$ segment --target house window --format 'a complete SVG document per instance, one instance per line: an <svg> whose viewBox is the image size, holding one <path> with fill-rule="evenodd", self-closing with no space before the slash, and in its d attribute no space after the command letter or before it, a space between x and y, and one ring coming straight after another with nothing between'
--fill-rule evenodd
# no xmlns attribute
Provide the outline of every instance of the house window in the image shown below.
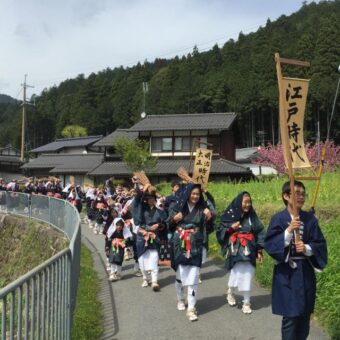
<svg viewBox="0 0 340 340"><path fill-rule="evenodd" d="M164 138L163 136L162 141L162 151L172 151L172 139L171 137L167 138L169 137Z"/></svg>
<svg viewBox="0 0 340 340"><path fill-rule="evenodd" d="M151 151L154 152L161 152L162 150L162 138L158 137L152 137L151 142Z"/></svg>
<svg viewBox="0 0 340 340"><path fill-rule="evenodd" d="M193 139L194 147L197 148L208 148L207 141L207 137L205 136L199 136L201 137L196 137Z"/></svg>
<svg viewBox="0 0 340 340"><path fill-rule="evenodd" d="M183 145L183 138L181 137L176 137L175 140L175 151L182 151Z"/></svg>
<svg viewBox="0 0 340 340"><path fill-rule="evenodd" d="M183 137L175 137L175 151L180 152L189 152L190 150L190 137L185 137L181 136Z"/></svg>
<svg viewBox="0 0 340 340"><path fill-rule="evenodd" d="M182 137L182 151L188 152L191 151L191 144L190 137Z"/></svg>
<svg viewBox="0 0 340 340"><path fill-rule="evenodd" d="M151 142L151 151L153 152L172 151L172 137L152 137Z"/></svg>
<svg viewBox="0 0 340 340"><path fill-rule="evenodd" d="M208 148L207 141L207 137L199 137L199 141L201 142L199 145L200 148Z"/></svg>

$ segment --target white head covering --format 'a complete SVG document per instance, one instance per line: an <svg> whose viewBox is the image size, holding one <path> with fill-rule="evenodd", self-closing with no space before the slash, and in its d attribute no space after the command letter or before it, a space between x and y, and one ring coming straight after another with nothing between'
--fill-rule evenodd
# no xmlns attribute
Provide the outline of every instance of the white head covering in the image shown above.
<svg viewBox="0 0 340 340"><path fill-rule="evenodd" d="M71 190L71 191L68 196L68 198L73 198L73 193L75 193L75 199L78 200L80 199L78 194L77 190Z"/></svg>
<svg viewBox="0 0 340 340"><path fill-rule="evenodd" d="M125 240L126 239L133 236L132 235L130 229L125 227L125 221L120 217L118 217L114 219L107 232L107 238L111 238L112 234L114 233L116 229L116 225L119 220L120 222L120 220L124 222L123 232L123 236Z"/></svg>
<svg viewBox="0 0 340 340"><path fill-rule="evenodd" d="M90 187L87 191L86 194L86 198L89 198L94 200L96 198L95 191L97 189L93 188Z"/></svg>

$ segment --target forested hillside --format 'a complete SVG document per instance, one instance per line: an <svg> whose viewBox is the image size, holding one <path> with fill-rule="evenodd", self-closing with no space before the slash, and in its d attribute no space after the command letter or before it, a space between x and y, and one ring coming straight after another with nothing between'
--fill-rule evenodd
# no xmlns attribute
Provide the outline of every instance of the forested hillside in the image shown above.
<svg viewBox="0 0 340 340"><path fill-rule="evenodd" d="M311 78L306 121L305 134L310 141L316 138L316 122L320 120L321 138L325 138L329 116L331 112L337 83L339 76L337 69L340 62L340 0L308 4L303 4L300 10L289 17L282 16L274 22L269 21L256 32L246 35L241 32L237 40L230 40L220 47L216 45L209 51L201 52L194 46L192 53L170 59L157 59L152 62L147 61L128 68L121 67L103 70L87 77L80 75L76 78L66 80L58 86L47 89L36 98L36 107L28 107L28 147L31 149L51 141L60 136L62 130L66 125L75 124L85 127L91 135L107 134L119 127L127 128L140 119L140 113L144 110L142 82L148 82L149 91L146 95L146 114L163 114L215 112L237 112L241 131L242 140L238 141L239 146L248 146L262 142L278 142L278 93L274 57L274 52L279 52L282 57L310 61L311 69L283 68L283 74L289 76ZM14 146L19 146L21 126L19 105L0 104L0 146L12 142ZM340 138L334 134L340 130L340 118L338 114L332 124L331 138Z"/></svg>

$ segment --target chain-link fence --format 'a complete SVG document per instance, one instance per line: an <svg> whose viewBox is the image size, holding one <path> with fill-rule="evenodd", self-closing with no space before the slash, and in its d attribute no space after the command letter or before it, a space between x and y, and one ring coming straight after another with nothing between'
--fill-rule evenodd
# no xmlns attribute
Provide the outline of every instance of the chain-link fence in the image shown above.
<svg viewBox="0 0 340 340"><path fill-rule="evenodd" d="M46 196L0 191L0 214L13 214L42 221L64 233L69 239L69 248L60 252L31 271L0 290L0 329L1 339L70 339L71 334L72 316L75 305L80 266L80 247L81 243L80 218L76 208L65 201Z"/></svg>

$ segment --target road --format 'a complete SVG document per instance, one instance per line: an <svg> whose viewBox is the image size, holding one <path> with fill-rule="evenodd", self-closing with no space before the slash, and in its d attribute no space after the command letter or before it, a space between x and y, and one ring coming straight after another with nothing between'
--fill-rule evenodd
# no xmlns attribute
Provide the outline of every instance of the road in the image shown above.
<svg viewBox="0 0 340 340"><path fill-rule="evenodd" d="M123 280L116 282L110 282L105 268L104 245L104 235L94 235L87 225L82 224L82 242L91 250L94 261L94 266L97 271L100 280L99 297L103 304L105 332L101 339L105 340L112 339L128 340L135 339L191 339L266 340L280 340L281 317L272 315L270 293L255 283L253 291L252 304L253 313L249 315L244 315L241 310L241 296L237 296L239 303L238 307L230 307L226 302L225 296L227 279L226 272L222 265L211 260L204 264L201 272L203 281L199 286L197 307L199 320L195 322L188 321L185 315L185 311L178 311L174 282L174 271L170 268L161 268L159 275L160 292L153 292L150 287L146 288L141 288L142 278L134 276L133 269L134 260L123 262ZM309 340L321 340L330 338L321 329L312 324Z"/></svg>

